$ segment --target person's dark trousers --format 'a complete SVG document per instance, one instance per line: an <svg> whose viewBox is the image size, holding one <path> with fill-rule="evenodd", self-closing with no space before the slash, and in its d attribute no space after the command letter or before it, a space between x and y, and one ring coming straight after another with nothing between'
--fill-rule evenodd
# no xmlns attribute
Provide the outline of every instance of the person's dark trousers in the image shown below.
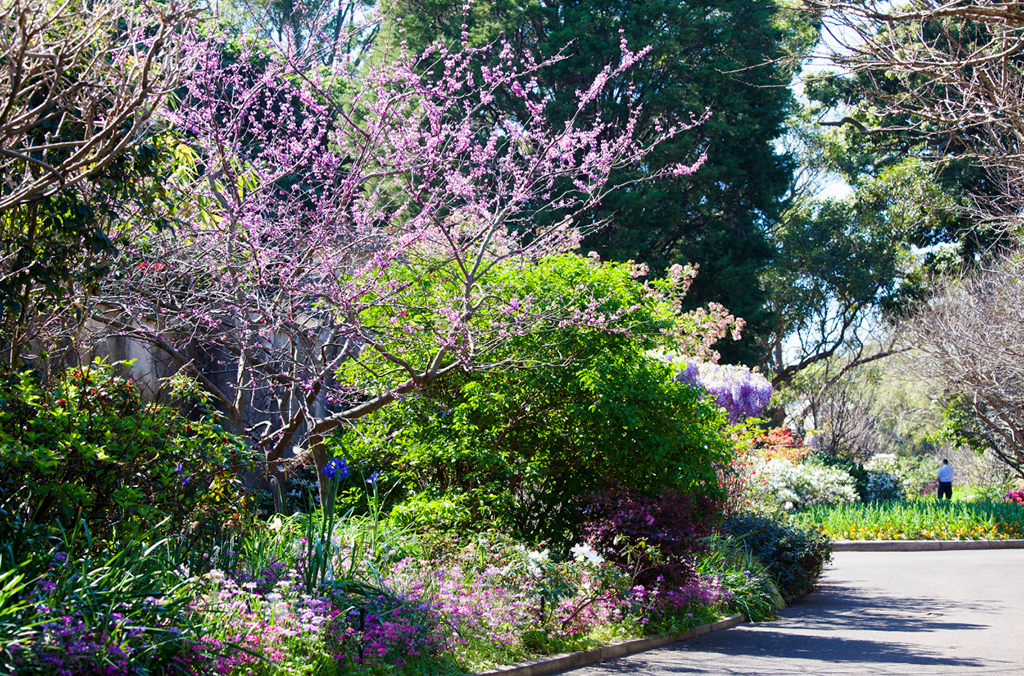
<svg viewBox="0 0 1024 676"><path fill-rule="evenodd" d="M938 484L938 499L942 499L944 496L947 500L951 500L952 494L952 482L941 482L941 480Z"/></svg>

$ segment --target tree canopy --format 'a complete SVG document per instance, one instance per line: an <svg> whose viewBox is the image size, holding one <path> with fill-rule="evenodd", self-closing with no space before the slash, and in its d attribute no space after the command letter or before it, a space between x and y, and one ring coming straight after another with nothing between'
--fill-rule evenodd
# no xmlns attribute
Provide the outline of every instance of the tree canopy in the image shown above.
<svg viewBox="0 0 1024 676"><path fill-rule="evenodd" d="M584 246L614 260L639 260L660 271L675 263L696 263L702 269L689 297L694 306L716 300L746 320L754 338L769 328L760 273L773 255L765 233L779 216L794 167L793 160L775 147L794 102L787 85L792 71L773 62L796 43L805 44L813 30L781 11L774 0L681 2L677 0L635 1L584 0L549 3L485 2L466 6L452 0L398 0L386 7L395 20L390 38L406 40L415 48L439 37L458 39L464 32L470 44L484 44L505 35L517 53L538 58L563 51L567 57L537 78L536 86L549 97L546 116L560 120L572 107L574 94L589 83L615 55L619 35L635 50L649 49L630 74L630 84L608 88L599 96L594 114L618 127L626 124L630 104L644 106L635 128L641 137L656 133L656 121L665 116L686 119L710 109L711 117L691 134L660 145L646 164L623 169L613 180L629 180L671 162L693 161L704 152L708 157L697 174L683 181L669 177L611 194L590 214L593 220L607 219L607 226L585 239ZM730 360L761 361L756 339L726 347L722 353Z"/></svg>

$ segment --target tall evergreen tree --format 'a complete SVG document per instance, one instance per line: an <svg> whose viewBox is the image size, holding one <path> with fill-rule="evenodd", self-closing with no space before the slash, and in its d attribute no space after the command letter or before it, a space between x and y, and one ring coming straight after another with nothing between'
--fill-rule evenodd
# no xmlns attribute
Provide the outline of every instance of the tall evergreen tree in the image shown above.
<svg viewBox="0 0 1024 676"><path fill-rule="evenodd" d="M617 183L670 162L692 161L706 152L707 160L698 173L683 180L663 179L615 193L592 216L609 221L583 245L615 260L642 260L658 271L674 263L699 263L700 273L691 291L694 306L716 300L747 320L749 334L765 333L769 324L760 277L773 252L765 233L778 216L795 167L791 159L778 151L775 143L794 104L786 67L772 63L785 52L787 41L807 37L808 32L787 24L776 0L567 0L549 1L493 0L465 6L454 0L395 0L386 15L393 18L391 39L405 39L413 49L439 38L480 44L504 37L521 56L552 55L565 47L566 58L547 72L537 85L550 94L548 119L565 119L575 108L574 95L600 72L601 65L617 58L620 35L635 49L650 47L642 62L631 70L633 87L613 86L602 94L600 109L603 120L625 125L629 101L640 98L645 112L639 123L641 137L654 133L653 120L668 113L686 120L709 109L712 116L694 133L661 145L646 167L634 167L613 180ZM759 362L758 340L747 340L724 348L725 359Z"/></svg>

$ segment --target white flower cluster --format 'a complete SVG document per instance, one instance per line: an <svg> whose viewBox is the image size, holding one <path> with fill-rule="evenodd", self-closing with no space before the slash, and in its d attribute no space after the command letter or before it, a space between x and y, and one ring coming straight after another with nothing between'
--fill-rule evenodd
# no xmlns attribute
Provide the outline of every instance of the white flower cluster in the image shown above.
<svg viewBox="0 0 1024 676"><path fill-rule="evenodd" d="M895 500L899 500L903 498L903 487L898 477L887 472L869 470L867 478L865 494L865 500L872 502L881 502Z"/></svg>
<svg viewBox="0 0 1024 676"><path fill-rule="evenodd" d="M898 459L895 454L874 454L863 465L866 470L872 470L885 472L894 475L898 475L900 471Z"/></svg>
<svg viewBox="0 0 1024 676"><path fill-rule="evenodd" d="M524 561L527 572L532 576L538 578L544 576L544 571L543 566L550 562L549 549L545 549L541 551L530 551L521 545L518 545L514 548L524 556Z"/></svg>
<svg viewBox="0 0 1024 676"><path fill-rule="evenodd" d="M761 459L754 463L754 470L767 476L767 486L775 503L787 510L806 507L818 504L844 504L858 501L854 479L847 471L814 463L795 464L785 459L774 458L769 460Z"/></svg>
<svg viewBox="0 0 1024 676"><path fill-rule="evenodd" d="M605 559L587 543L582 543L572 546L571 551L573 556L576 561L582 563L588 563L596 567L605 562Z"/></svg>
<svg viewBox="0 0 1024 676"><path fill-rule="evenodd" d="M864 467L868 474L865 499L869 501L877 502L902 499L904 494L898 459L894 454L875 454L864 463Z"/></svg>

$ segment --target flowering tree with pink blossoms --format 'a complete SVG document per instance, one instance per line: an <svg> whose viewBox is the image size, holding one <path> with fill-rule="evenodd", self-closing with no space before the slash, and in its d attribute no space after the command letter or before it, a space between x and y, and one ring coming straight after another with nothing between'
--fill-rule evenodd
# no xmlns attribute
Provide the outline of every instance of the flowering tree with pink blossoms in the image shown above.
<svg viewBox="0 0 1024 676"><path fill-rule="evenodd" d="M198 66L168 118L180 135L175 182L166 189L178 199L170 215L176 227L142 234L123 247L117 273L109 278L95 321L111 333L144 341L192 374L215 400L232 430L246 433L264 454L272 476L290 471L286 458L311 452L318 468L327 467L323 436L451 373L532 365L530 356L506 348L519 337L557 337L568 327L604 331L647 330L631 320L639 307L607 306L599 290L581 281L568 296L523 286L523 275L575 250L582 235L599 224L573 220L606 195L611 170L644 161L652 146L702 121L666 121L655 138L636 139L632 127L643 111L635 108L625 129L612 129L591 111L595 97L608 86L629 93L628 69L641 55L622 43L622 57L578 95L575 116L556 125L547 124L535 74L555 61L515 63L506 44L477 49L436 45L418 57L403 51L378 56L376 65L357 75L341 64L329 69L246 36L233 41L216 34L193 44ZM522 104L518 115L494 107L497 92L510 92ZM696 171L703 157L690 164L651 169L650 176Z"/></svg>

